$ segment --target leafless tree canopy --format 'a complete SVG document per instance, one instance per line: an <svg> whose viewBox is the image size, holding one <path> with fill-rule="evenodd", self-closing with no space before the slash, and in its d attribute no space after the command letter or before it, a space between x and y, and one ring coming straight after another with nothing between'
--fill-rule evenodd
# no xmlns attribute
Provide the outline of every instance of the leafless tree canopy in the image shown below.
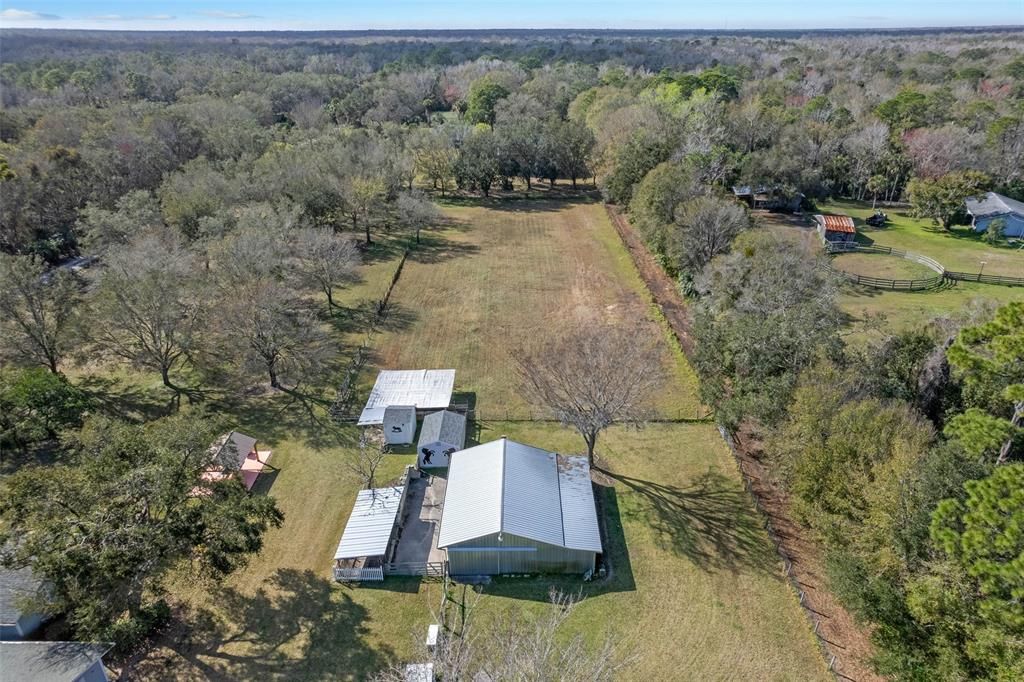
<svg viewBox="0 0 1024 682"><path fill-rule="evenodd" d="M372 489L377 487L377 471L383 462L385 455L385 450L368 441L366 431L362 430L360 436L357 451L346 463L350 471L357 476L363 489Z"/></svg>
<svg viewBox="0 0 1024 682"><path fill-rule="evenodd" d="M610 325L579 324L570 328L555 340L535 351L519 354L518 368L524 393L528 399L551 410L562 423L574 427L584 439L591 462L599 433L615 422L638 424L644 420L651 395L661 383L662 365L657 345L643 335Z"/></svg>
<svg viewBox="0 0 1024 682"><path fill-rule="evenodd" d="M360 260L359 252L352 240L344 236L322 228L307 228L299 232L296 238L295 250L297 254L295 272L301 283L312 288L319 288L326 296L329 309L334 307L333 293L335 288L354 280Z"/></svg>
<svg viewBox="0 0 1024 682"><path fill-rule="evenodd" d="M423 651L421 661L433 663L435 675L447 682L467 682L484 679L493 682L607 682L621 678L622 673L633 660L608 636L598 646L589 647L579 634L567 639L558 635L583 600L579 597L551 589L549 606L538 618L530 619L517 612L486 627L479 626L472 615L482 596L468 597L466 622L444 629L434 651ZM408 679L403 665L399 665L379 675L375 682L404 682Z"/></svg>

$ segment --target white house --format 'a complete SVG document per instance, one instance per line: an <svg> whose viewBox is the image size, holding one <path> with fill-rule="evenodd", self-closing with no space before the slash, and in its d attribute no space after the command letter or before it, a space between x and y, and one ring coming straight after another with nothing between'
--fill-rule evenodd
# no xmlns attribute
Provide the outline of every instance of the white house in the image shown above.
<svg viewBox="0 0 1024 682"><path fill-rule="evenodd" d="M26 602L41 597L42 582L35 577L30 568L14 569L0 568L0 640L20 640L29 637L41 626L45 619L44 615L26 608ZM2 679L2 669L0 669L0 679Z"/></svg>
<svg viewBox="0 0 1024 682"><path fill-rule="evenodd" d="M98 644L74 642L33 641L29 642L0 642L0 679L5 681L60 682L107 682L108 678L103 663L103 655L112 648L110 644Z"/></svg>
<svg viewBox="0 0 1024 682"><path fill-rule="evenodd" d="M564 456L503 438L457 452L451 456L437 547L446 551L449 572L453 575L486 575L528 573L584 574L595 569L596 555L603 552L588 461L585 456Z"/></svg>
<svg viewBox="0 0 1024 682"><path fill-rule="evenodd" d="M1024 237L1024 203L992 192L987 192L981 197L968 197L965 201L967 211L972 217L972 226L976 232L985 232L994 220L1001 219L1005 222L1003 233L1005 237Z"/></svg>
<svg viewBox="0 0 1024 682"><path fill-rule="evenodd" d="M465 445L466 419L464 415L446 410L429 414L424 417L417 446L418 454L418 464L420 468L445 468L449 466L449 456L453 453L463 449Z"/></svg>

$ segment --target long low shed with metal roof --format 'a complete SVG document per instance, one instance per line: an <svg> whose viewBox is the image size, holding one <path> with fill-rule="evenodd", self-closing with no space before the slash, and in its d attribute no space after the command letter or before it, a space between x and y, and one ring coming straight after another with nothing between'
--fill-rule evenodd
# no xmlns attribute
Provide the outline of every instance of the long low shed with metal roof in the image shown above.
<svg viewBox="0 0 1024 682"><path fill-rule="evenodd" d="M370 489L359 491L352 513L345 528L334 557L335 561L334 575L336 580L382 580L384 564L404 498L404 486Z"/></svg>
<svg viewBox="0 0 1024 682"><path fill-rule="evenodd" d="M449 572L453 575L486 575L528 573L551 573L582 574L593 570L602 547L587 458L560 455L503 438L455 453L451 456L447 486L437 546L446 550Z"/></svg>

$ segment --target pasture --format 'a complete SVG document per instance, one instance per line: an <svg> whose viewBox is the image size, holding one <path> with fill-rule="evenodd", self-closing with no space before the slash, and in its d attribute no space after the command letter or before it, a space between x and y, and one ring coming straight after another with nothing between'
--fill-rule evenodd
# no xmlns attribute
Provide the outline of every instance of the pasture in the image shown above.
<svg viewBox="0 0 1024 682"><path fill-rule="evenodd" d="M635 657L629 678L809 680L827 678L823 660L726 447L696 398L695 378L683 356L666 341L664 348L665 387L654 400L660 412L683 421L652 424L638 431L614 427L597 443L602 483L597 492L608 528L611 577L583 585L585 600L566 628L594 643L610 635ZM237 425L273 447L272 471L257 483L256 492L275 496L286 516L284 526L268 533L264 550L222 587L195 584L183 577L173 585L178 612L187 627L173 629L138 663L137 672L146 679L252 679L275 680L364 679L384 664L413 656L441 599L440 584L416 579L388 579L384 584L345 587L330 580L331 558L359 486L345 463L356 447L356 427L333 425L324 415L325 402L285 394L269 394L222 403ZM361 380L367 386L379 367L456 367L456 391L474 398L480 414L473 440L484 441L503 435L564 453L582 450L581 439L553 423L504 420L528 409L516 392L511 351L540 341L562 317L615 321L667 338L652 312L645 292L600 203L509 201L445 206L452 223L411 255L393 296L393 316L372 342L374 352ZM497 579L484 588L475 616L485 622L519 609L532 614L544 608L549 585L579 589L578 580ZM362 282L341 293L351 315L381 295L401 253L396 244L383 239L369 254ZM339 344L349 351L362 337L355 324L337 322ZM413 455L389 455L382 479L396 477Z"/></svg>
<svg viewBox="0 0 1024 682"><path fill-rule="evenodd" d="M1024 251L1004 246L992 247L965 228L959 227L947 232L925 220L910 218L903 209L886 209L890 222L886 228L871 228L862 221L873 213L869 202L836 201L820 205L818 211L851 215L857 224L859 240L928 256L937 260L950 270L979 271L981 261L986 261L984 273L1014 276L1024 276ZM847 283L842 283L839 301L840 307L847 316L848 341L865 341L873 332L867 332L863 323L870 317L884 316L884 330L895 332L921 328L935 318L955 316L972 307L987 305L997 306L1012 301L1024 299L1024 288L957 281L926 291L890 291ZM833 266L844 271L867 276L895 279L924 279L936 276L934 272L912 261L880 254L852 253L835 256ZM791 218L767 214L759 216L759 221L765 228L804 244L809 250L820 251L821 243L812 229Z"/></svg>
<svg viewBox="0 0 1024 682"><path fill-rule="evenodd" d="M885 208L889 221L884 228L872 228L863 221L873 213L869 202L835 201L819 205L820 212L847 214L855 219L860 241L925 255L939 261L947 270L976 273L983 269L985 274L1024 277L1024 250L1006 243L995 246L988 244L968 226L956 226L946 231L939 225L934 225L930 220L911 217L905 208Z"/></svg>

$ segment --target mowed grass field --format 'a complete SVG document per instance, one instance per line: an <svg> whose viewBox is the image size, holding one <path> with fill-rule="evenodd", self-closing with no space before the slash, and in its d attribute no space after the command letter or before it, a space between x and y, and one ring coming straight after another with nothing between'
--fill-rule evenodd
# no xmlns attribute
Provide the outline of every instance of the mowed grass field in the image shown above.
<svg viewBox="0 0 1024 682"><path fill-rule="evenodd" d="M889 279L919 280L930 279L936 276L936 272L918 263L894 256L870 253L845 253L834 256L831 263L835 269L859 275Z"/></svg>
<svg viewBox="0 0 1024 682"><path fill-rule="evenodd" d="M611 635L633 659L625 679L808 680L828 678L822 657L726 447L711 422L697 421L651 424L639 431L613 427L597 445L603 474L597 494L604 512L612 570L609 579L582 584L576 579L498 579L483 588L474 616L484 624L516 612L543 611L550 586L582 591L586 599L560 635L580 633L593 644ZM184 626L172 629L135 668L142 679L364 680L387 663L414 657L442 598L439 583L394 578L377 585L341 586L330 579L331 558L359 486L345 464L356 449L357 428L330 424L321 405L278 394L224 402L220 407L245 431L273 449L272 470L257 483L256 493L274 495L286 516L283 527L268 532L265 549L221 587L194 584L183 576L171 585ZM666 335L653 318L642 286L600 203L516 202L445 207L452 224L410 259L393 296L394 316L373 343L376 352L364 382L380 367L455 367L457 391L474 394L481 415L472 438L482 442L502 435L561 452L580 452L582 443L574 433L551 423L504 421L503 412L526 409L516 390L509 350L540 342L563 317L618 321L646 334ZM656 397L659 409L689 418L702 416L691 369L666 340L664 348L665 389ZM370 254L362 282L342 293L343 303L356 311L383 292L400 251L384 241ZM389 455L381 480L397 477L412 455ZM348 350L362 335L339 321L338 344Z"/></svg>

